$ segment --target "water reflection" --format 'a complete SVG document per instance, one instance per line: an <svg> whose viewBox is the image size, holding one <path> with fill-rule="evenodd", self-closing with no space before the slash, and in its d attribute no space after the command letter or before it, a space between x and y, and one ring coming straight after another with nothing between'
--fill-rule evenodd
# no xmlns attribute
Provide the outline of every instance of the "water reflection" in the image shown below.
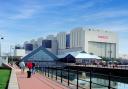
<svg viewBox="0 0 128 89"><path fill-rule="evenodd" d="M128 84L120 83L118 83L117 89L128 89Z"/></svg>
<svg viewBox="0 0 128 89"><path fill-rule="evenodd" d="M92 77L92 89L108 89L109 81L106 79L102 79L98 77L99 78L94 77L93 79ZM82 74L79 74L80 78L79 76L79 81L78 81L80 86L84 88L88 88L87 89L90 87L90 77L88 76L85 77L85 74L83 78ZM111 83L111 87L113 87L110 89L128 89L128 84L117 82L113 81L109 82ZM77 83L77 79L76 78L72 81L75 85Z"/></svg>
<svg viewBox="0 0 128 89"><path fill-rule="evenodd" d="M93 73L91 80L92 78L92 89L108 89L109 81L108 82L108 77L107 75L105 79L105 76L98 76L98 77L94 74ZM91 74L87 73L83 72L85 73L81 72L79 74L79 78L78 82L80 87L87 89L89 89L90 85L90 75ZM128 89L128 84L117 82L116 81L116 79L114 79L115 81L111 81L110 83L112 88L110 89ZM69 75L69 79L73 84L77 85L77 76L76 71L71 71L71 69ZM68 79L68 74L67 70L63 70L62 72L62 76L64 79ZM51 70L53 71L49 70L49 73L53 73L51 74L56 75L56 70ZM57 70L57 76L61 77L61 70ZM40 69L43 71L44 71L44 69ZM46 72L48 72L47 69ZM71 83L70 86L72 86ZM126 81L128 81L127 79Z"/></svg>
<svg viewBox="0 0 128 89"><path fill-rule="evenodd" d="M108 89L108 80L96 78L92 78L92 89ZM88 78L84 79L82 79L78 81L80 86L86 88L90 86L90 79ZM117 89L116 86L117 88L117 82L111 82L111 87ZM75 84L77 83L77 79L73 79L75 80L71 81Z"/></svg>

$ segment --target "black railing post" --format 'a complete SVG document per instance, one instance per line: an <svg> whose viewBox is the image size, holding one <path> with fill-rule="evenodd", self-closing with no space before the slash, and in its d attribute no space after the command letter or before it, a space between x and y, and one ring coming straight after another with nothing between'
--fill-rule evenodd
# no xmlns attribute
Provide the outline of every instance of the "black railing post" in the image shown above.
<svg viewBox="0 0 128 89"><path fill-rule="evenodd" d="M111 73L109 73L108 78L109 83L108 84L108 89L111 89Z"/></svg>
<svg viewBox="0 0 128 89"><path fill-rule="evenodd" d="M57 66L56 68L56 81L57 79Z"/></svg>
<svg viewBox="0 0 128 89"><path fill-rule="evenodd" d="M68 87L69 85L69 67L68 69Z"/></svg>
<svg viewBox="0 0 128 89"><path fill-rule="evenodd" d="M49 65L48 67L48 78L49 76Z"/></svg>
<svg viewBox="0 0 128 89"><path fill-rule="evenodd" d="M62 67L61 70L61 84L63 80L62 79Z"/></svg>
<svg viewBox="0 0 128 89"><path fill-rule="evenodd" d="M45 77L46 75L46 66L45 68Z"/></svg>
<svg viewBox="0 0 128 89"><path fill-rule="evenodd" d="M92 71L90 71L90 89L92 89Z"/></svg>
<svg viewBox="0 0 128 89"><path fill-rule="evenodd" d="M41 69L43 68L43 74L44 76L45 72L44 68L45 70L44 65Z"/></svg>
<svg viewBox="0 0 128 89"><path fill-rule="evenodd" d="M53 69L51 67L51 77L53 80Z"/></svg>
<svg viewBox="0 0 128 89"><path fill-rule="evenodd" d="M79 83L78 81L79 79L78 68L77 71L77 89L78 89Z"/></svg>

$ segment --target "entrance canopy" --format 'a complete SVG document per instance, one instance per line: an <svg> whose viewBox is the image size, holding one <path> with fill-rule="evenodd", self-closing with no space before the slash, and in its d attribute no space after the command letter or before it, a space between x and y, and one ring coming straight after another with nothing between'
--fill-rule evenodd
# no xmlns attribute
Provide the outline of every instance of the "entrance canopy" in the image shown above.
<svg viewBox="0 0 128 89"><path fill-rule="evenodd" d="M95 55L92 55L87 53L83 51L78 51L74 52L70 52L62 55L58 55L58 58L61 58L59 59L68 57L69 53L71 55L76 59L101 59L101 58Z"/></svg>

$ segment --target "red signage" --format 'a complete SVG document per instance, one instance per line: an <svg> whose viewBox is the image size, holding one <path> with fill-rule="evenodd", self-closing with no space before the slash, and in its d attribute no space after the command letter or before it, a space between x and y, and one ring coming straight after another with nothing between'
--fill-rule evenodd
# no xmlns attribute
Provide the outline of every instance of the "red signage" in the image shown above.
<svg viewBox="0 0 128 89"><path fill-rule="evenodd" d="M103 39L108 39L108 36L98 36L98 38Z"/></svg>

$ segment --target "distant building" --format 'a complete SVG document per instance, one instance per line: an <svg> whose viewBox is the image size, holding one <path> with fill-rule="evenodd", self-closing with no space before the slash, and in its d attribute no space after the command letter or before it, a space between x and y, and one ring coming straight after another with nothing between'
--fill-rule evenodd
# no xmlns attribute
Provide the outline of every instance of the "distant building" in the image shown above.
<svg viewBox="0 0 128 89"><path fill-rule="evenodd" d="M66 49L66 32L61 32L57 34L57 39L58 45L58 49Z"/></svg>
<svg viewBox="0 0 128 89"><path fill-rule="evenodd" d="M56 37L53 35L49 35L45 38L48 40L56 40Z"/></svg>
<svg viewBox="0 0 128 89"><path fill-rule="evenodd" d="M36 40L32 39L30 42L33 46L33 50L38 48L38 44Z"/></svg>
<svg viewBox="0 0 128 89"><path fill-rule="evenodd" d="M18 44L19 45L15 45L15 47L11 49L13 49L13 52L9 51L11 52L10 55L13 56L21 57L25 56L26 53L25 52L24 46L22 46Z"/></svg>
<svg viewBox="0 0 128 89"><path fill-rule="evenodd" d="M37 39L37 43L38 47L42 45L42 43L43 37L41 37Z"/></svg>
<svg viewBox="0 0 128 89"><path fill-rule="evenodd" d="M128 60L128 54L119 54L119 58L121 59L125 59Z"/></svg>
<svg viewBox="0 0 128 89"><path fill-rule="evenodd" d="M64 32L60 32L55 36L53 35L49 35L46 37L47 38L42 40L42 46L46 48L55 54L63 54L69 52L80 51L84 51L88 53L92 53L98 56L103 57L114 58L118 58L118 37L116 33L109 31L98 30L90 29L80 28L76 28L72 30L68 33ZM31 40L30 43L33 44L33 49L35 49L40 46L36 45L38 44L38 41L35 40ZM41 42L40 43L41 45Z"/></svg>

